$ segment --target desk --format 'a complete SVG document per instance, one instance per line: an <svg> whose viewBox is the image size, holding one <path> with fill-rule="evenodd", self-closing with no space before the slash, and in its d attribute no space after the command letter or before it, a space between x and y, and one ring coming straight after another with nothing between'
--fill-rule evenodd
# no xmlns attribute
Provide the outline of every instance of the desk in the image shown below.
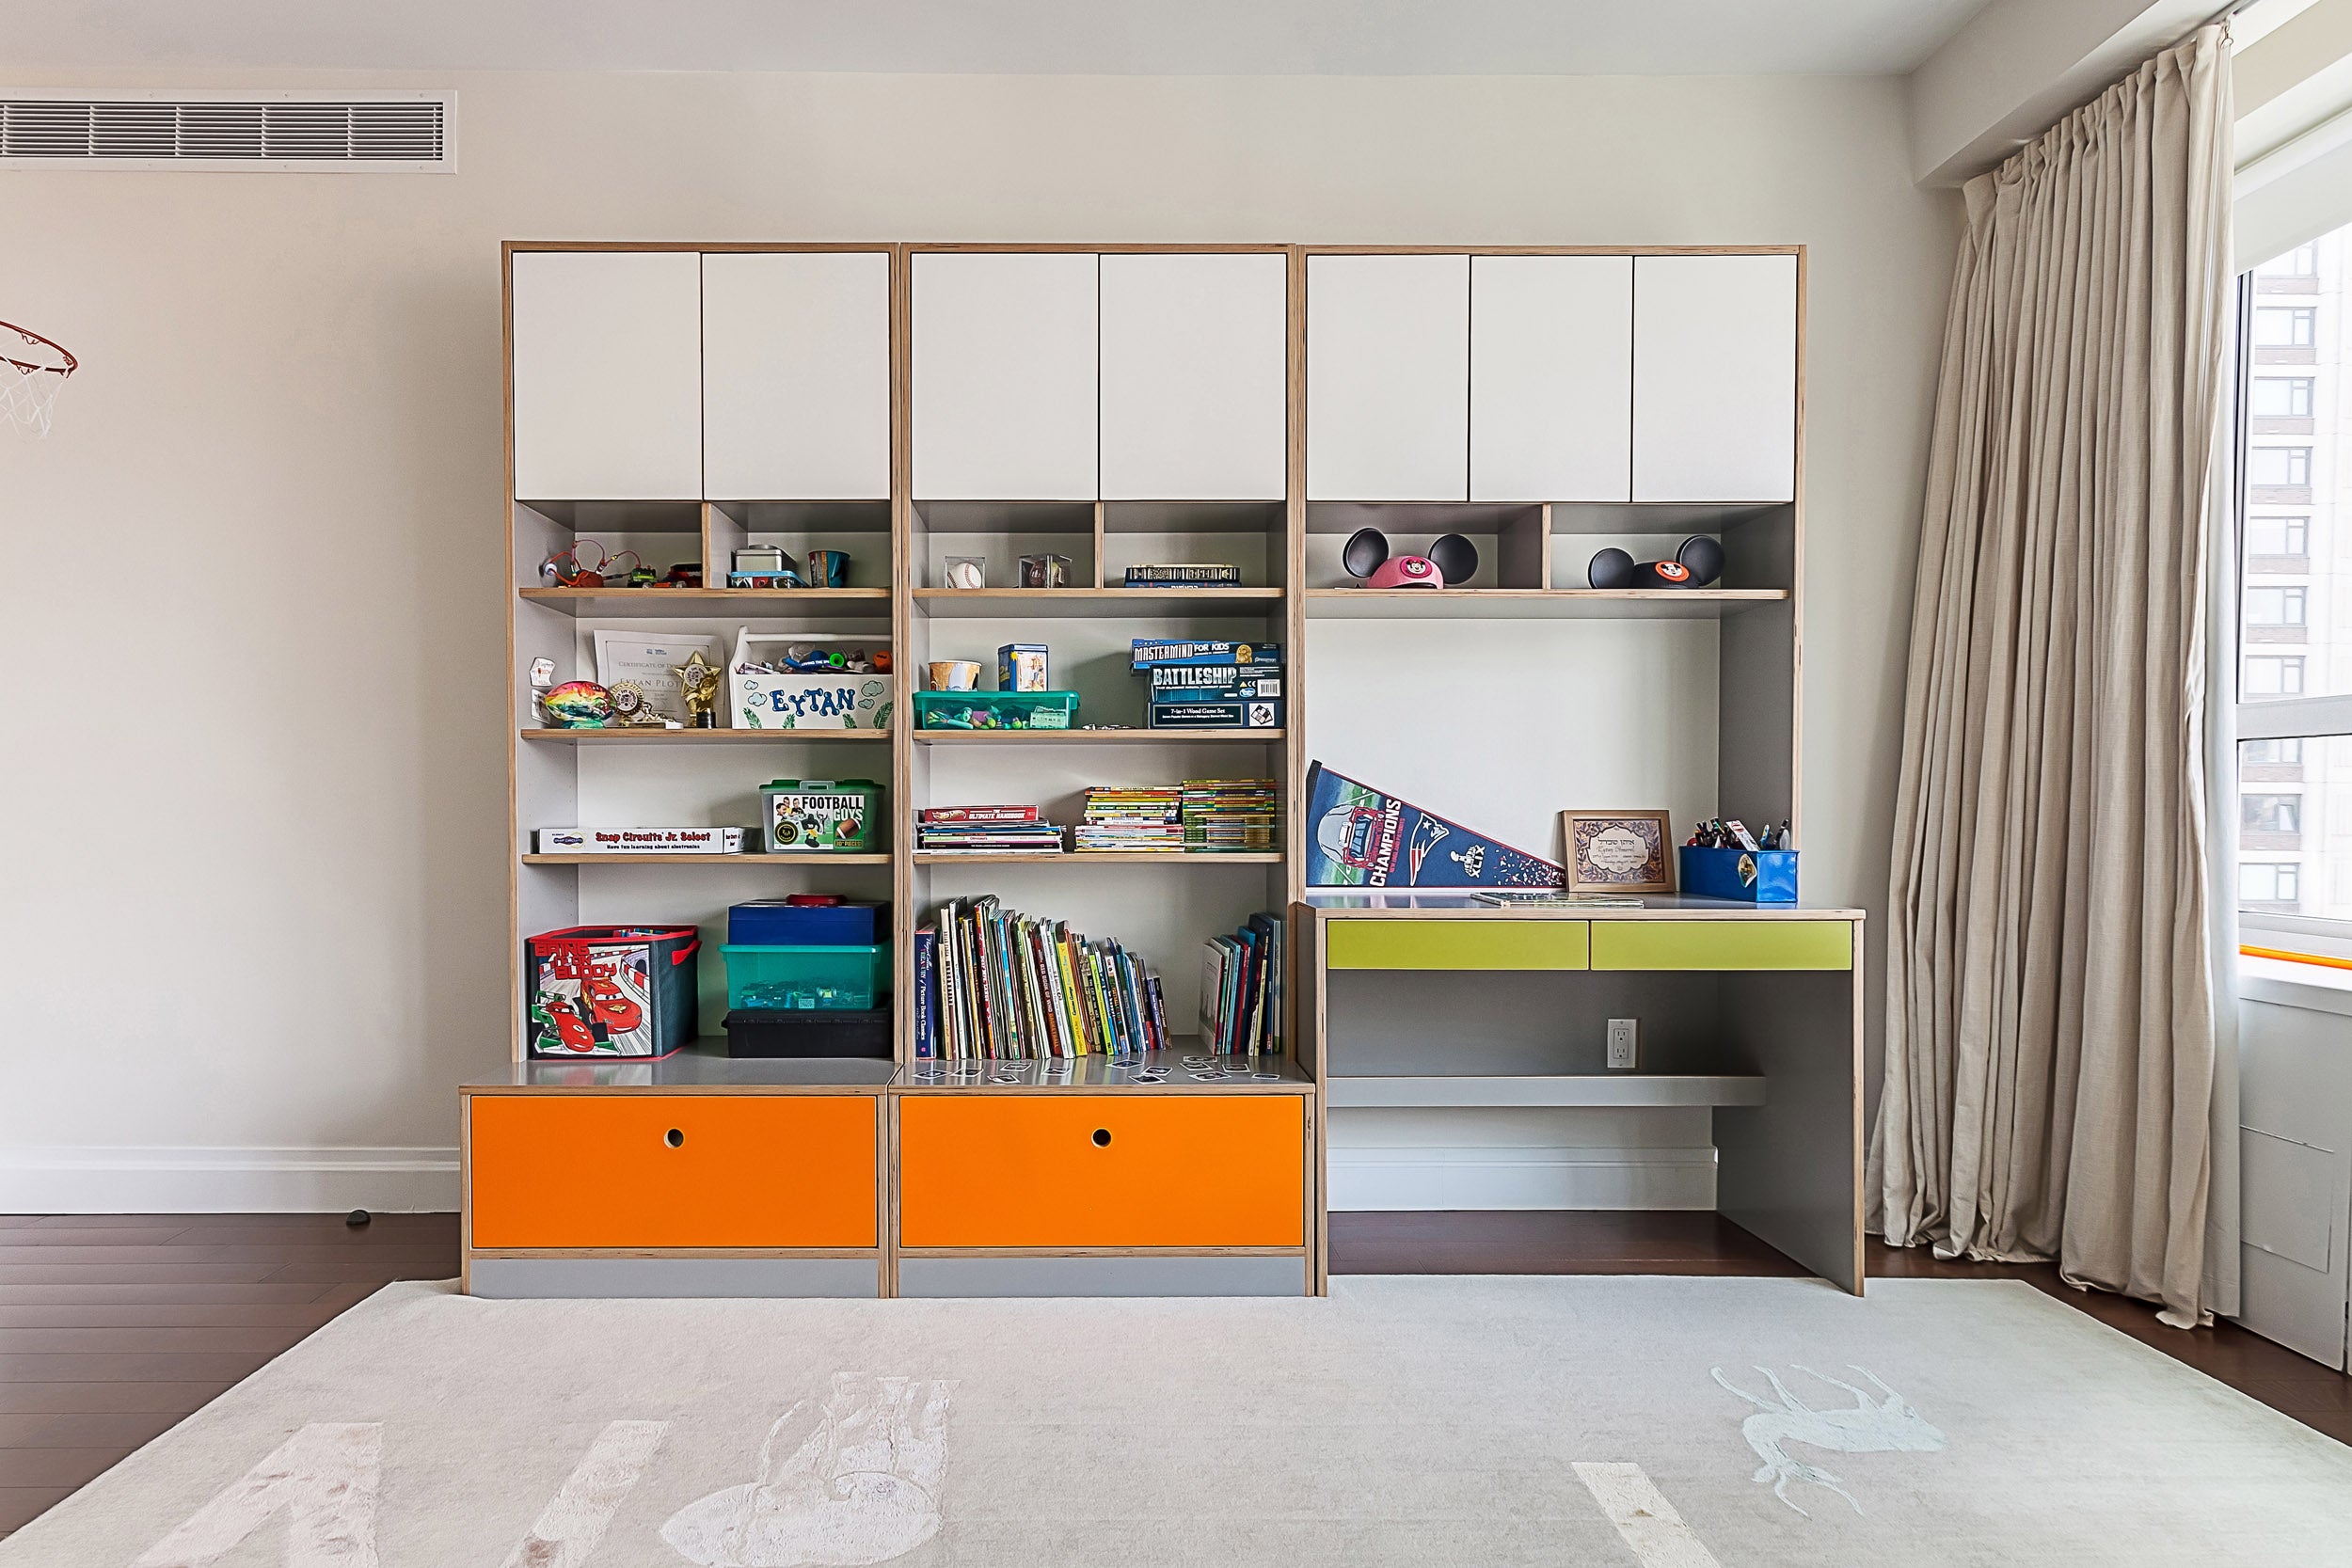
<svg viewBox="0 0 2352 1568"><path fill-rule="evenodd" d="M1855 1295L1862 1293L1862 1048L1864 913L1861 910L1651 897L1639 908L1513 909L1485 905L1466 895L1326 891L1296 905L1299 1062L1323 1086L1331 1112L1364 1106L1711 1106L1719 1212L1784 1253ZM1360 1037L1334 1019L1333 990L1397 972L1473 974L1495 979L1478 997L1537 988L1558 1037L1539 1042L1483 1039L1477 1031L1405 1045ZM1639 1072L1598 1072L1601 1007L1654 1011L1662 1026ZM1327 1252L1328 1117L1317 1134L1319 1259Z"/></svg>

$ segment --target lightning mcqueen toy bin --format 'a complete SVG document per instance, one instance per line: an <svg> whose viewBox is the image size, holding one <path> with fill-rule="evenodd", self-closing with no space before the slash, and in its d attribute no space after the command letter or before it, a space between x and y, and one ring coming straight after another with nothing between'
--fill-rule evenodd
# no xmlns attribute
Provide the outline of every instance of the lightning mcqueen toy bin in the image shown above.
<svg viewBox="0 0 2352 1568"><path fill-rule="evenodd" d="M535 1059L656 1059L682 1049L695 1037L700 936L696 927L573 927L534 935L526 942L523 993L529 1055Z"/></svg>

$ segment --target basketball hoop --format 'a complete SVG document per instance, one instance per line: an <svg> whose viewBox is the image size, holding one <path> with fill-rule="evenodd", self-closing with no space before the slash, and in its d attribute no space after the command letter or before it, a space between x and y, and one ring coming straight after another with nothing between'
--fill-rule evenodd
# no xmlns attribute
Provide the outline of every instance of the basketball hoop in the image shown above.
<svg viewBox="0 0 2352 1568"><path fill-rule="evenodd" d="M78 365L74 356L48 339L12 324L0 322L0 414L18 427L45 437L51 427L51 415L57 394ZM6 335L13 333L22 344L10 344Z"/></svg>

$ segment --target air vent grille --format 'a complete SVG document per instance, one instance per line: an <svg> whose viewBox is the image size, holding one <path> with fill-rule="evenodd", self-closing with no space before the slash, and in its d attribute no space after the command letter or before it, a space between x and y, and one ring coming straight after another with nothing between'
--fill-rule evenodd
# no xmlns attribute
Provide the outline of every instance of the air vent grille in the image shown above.
<svg viewBox="0 0 2352 1568"><path fill-rule="evenodd" d="M0 98L0 161L21 161L303 166L447 166L449 103L445 99L407 96L378 100L74 100Z"/></svg>

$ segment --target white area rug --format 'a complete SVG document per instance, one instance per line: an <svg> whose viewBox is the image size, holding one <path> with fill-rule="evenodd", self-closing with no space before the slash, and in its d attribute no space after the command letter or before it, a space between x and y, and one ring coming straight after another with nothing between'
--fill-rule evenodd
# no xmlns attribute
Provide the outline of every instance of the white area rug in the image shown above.
<svg viewBox="0 0 2352 1568"><path fill-rule="evenodd" d="M1864 1302L1807 1281L1685 1278L1381 1277L1336 1280L1328 1301L483 1302L434 1284L389 1287L0 1545L8 1568L595 1568L900 1563L918 1568L1642 1564L2352 1564L2352 1451L2015 1282L1874 1281Z"/></svg>

